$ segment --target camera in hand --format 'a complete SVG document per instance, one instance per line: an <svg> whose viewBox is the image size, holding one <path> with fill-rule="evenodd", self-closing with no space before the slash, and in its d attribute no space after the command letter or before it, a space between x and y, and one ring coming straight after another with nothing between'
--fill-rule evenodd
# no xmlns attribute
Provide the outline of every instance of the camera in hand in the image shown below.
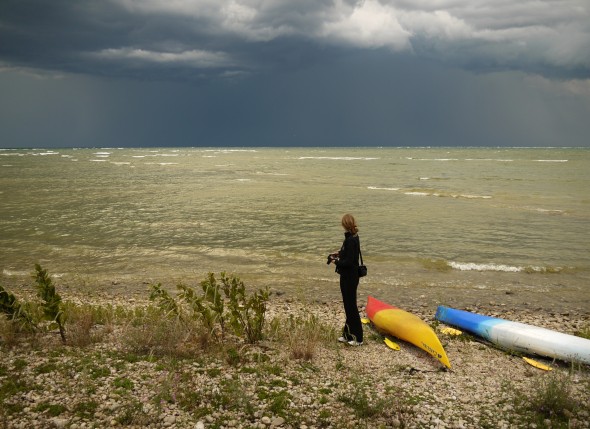
<svg viewBox="0 0 590 429"><path fill-rule="evenodd" d="M336 258L337 260L338 254L336 253L332 253L334 254L329 254L327 258L327 264L329 264L335 260Z"/></svg>

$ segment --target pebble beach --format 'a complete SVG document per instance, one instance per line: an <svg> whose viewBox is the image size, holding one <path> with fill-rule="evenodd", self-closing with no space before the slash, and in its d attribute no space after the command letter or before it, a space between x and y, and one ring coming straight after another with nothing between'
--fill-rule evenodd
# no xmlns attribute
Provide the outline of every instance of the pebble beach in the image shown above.
<svg viewBox="0 0 590 429"><path fill-rule="evenodd" d="M266 319L269 326L276 319L314 320L318 328L334 337L320 339L307 345L306 353L295 355L293 341L277 341L270 338L253 345L234 338L221 345L180 357L130 351L128 342L123 341L126 325L94 326L88 331L99 339L83 346L62 345L55 332L9 343L4 337L0 345L0 397L3 407L0 411L0 428L69 428L73 429L110 427L151 428L365 428L586 428L590 427L590 367L536 357L553 371L544 371L526 364L520 355L501 350L467 335L453 337L443 334L434 319L435 306L414 302L406 309L434 326L451 362L450 370L413 345L398 340L401 351L394 351L385 346L382 335L365 324L365 343L357 348L338 343L336 339L343 320L340 300L330 299L307 302L274 292L268 303ZM486 303L479 306L465 305L465 309L573 334L589 329L590 315L586 312L556 312L543 309L518 309ZM106 293L92 298L92 305L147 306L149 301L134 297L110 296ZM89 299L65 292L62 299L82 304ZM543 409L547 402L563 400L557 413Z"/></svg>

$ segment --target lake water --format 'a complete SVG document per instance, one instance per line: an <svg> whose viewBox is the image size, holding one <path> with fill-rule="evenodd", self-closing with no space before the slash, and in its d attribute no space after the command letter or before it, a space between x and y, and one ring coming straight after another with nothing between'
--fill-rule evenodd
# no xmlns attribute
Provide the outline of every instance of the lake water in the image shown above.
<svg viewBox="0 0 590 429"><path fill-rule="evenodd" d="M560 307L590 311L590 149L407 148L279 148L231 149L178 148L110 149L0 150L0 284L30 283L30 274L37 261L64 283L99 288L112 286L144 291L148 282L197 284L210 271L235 273L251 287L267 286L285 293L308 298L339 295L337 276L326 262L327 254L338 249L342 241L341 215L350 212L357 217L365 262L369 267L369 276L362 280L362 294L370 293L403 306L404 301L428 297L449 305L472 296L527 305L535 294L560 303Z"/></svg>

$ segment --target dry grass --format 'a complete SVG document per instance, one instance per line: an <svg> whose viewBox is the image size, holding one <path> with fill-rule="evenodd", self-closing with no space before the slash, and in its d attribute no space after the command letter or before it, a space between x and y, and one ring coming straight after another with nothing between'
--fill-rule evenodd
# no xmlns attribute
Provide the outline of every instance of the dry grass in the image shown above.
<svg viewBox="0 0 590 429"><path fill-rule="evenodd" d="M321 323L316 316L311 315L306 318L295 317L291 317L287 319L276 319L271 322L270 336L286 345L291 358L299 360L310 361L314 358L316 351L320 345L328 341L332 341L335 336L334 328L328 326Z"/></svg>
<svg viewBox="0 0 590 429"><path fill-rule="evenodd" d="M142 316L132 319L122 326L119 332L120 339L129 350L136 353L154 355L165 355L175 357L193 357L209 346L210 342L209 336L205 329L197 325L192 321L184 321L178 318L169 318L158 312L148 312Z"/></svg>
<svg viewBox="0 0 590 429"><path fill-rule="evenodd" d="M71 307L68 313L67 328L67 341L69 345L80 347L84 347L101 342L108 333L112 332L112 325L98 325L97 311L91 306L84 305L84 306Z"/></svg>
<svg viewBox="0 0 590 429"><path fill-rule="evenodd" d="M13 322L6 319L2 317L0 320L0 343L7 348L11 348L18 344L19 340L21 337L15 328Z"/></svg>

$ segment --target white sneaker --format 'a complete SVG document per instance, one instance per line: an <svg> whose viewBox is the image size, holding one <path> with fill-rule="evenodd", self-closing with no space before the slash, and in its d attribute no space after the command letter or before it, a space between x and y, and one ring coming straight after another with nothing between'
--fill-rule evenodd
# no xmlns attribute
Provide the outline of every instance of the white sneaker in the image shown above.
<svg viewBox="0 0 590 429"><path fill-rule="evenodd" d="M352 341L348 341L347 344L351 346L360 346L364 343L362 342L358 342L354 340L350 340Z"/></svg>
<svg viewBox="0 0 590 429"><path fill-rule="evenodd" d="M342 336L338 338L338 341L342 343L348 343L348 340Z"/></svg>

